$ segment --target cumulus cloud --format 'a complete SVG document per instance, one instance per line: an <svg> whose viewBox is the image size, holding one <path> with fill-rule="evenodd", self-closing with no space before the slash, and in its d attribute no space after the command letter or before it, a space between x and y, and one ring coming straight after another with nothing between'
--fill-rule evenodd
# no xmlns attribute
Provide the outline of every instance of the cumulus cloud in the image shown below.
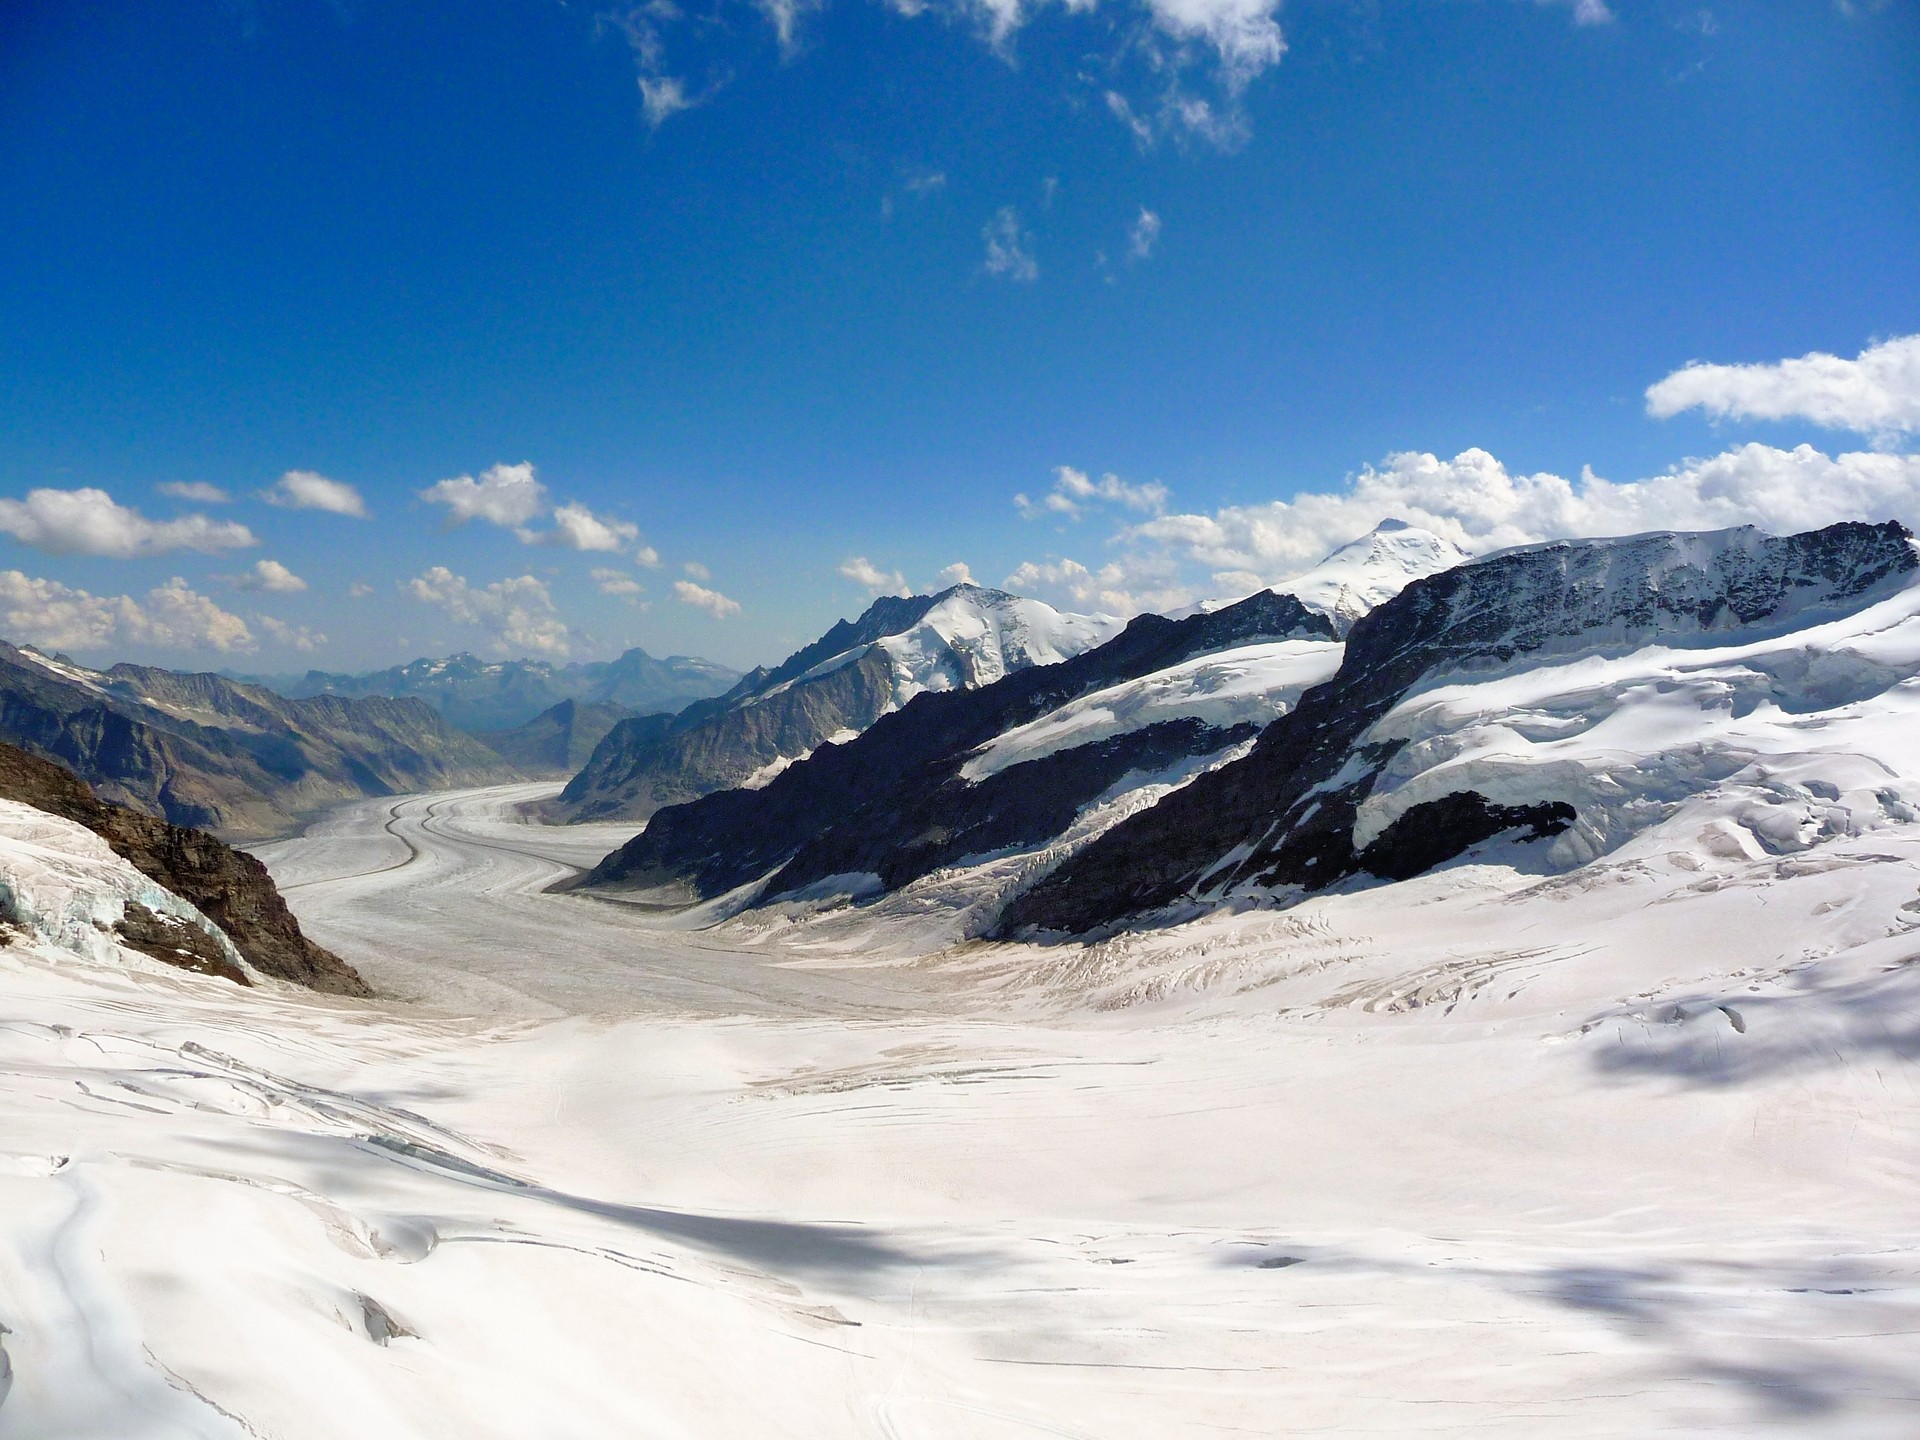
<svg viewBox="0 0 1920 1440"><path fill-rule="evenodd" d="M1038 279L1039 270L1033 251L1033 237L1023 229L1017 207L1006 206L999 209L982 231L985 247L984 270L988 275L1021 283L1031 283Z"/></svg>
<svg viewBox="0 0 1920 1440"><path fill-rule="evenodd" d="M369 597L374 593L374 587L363 582L354 582L349 587L347 593L349 598L357 599Z"/></svg>
<svg viewBox="0 0 1920 1440"><path fill-rule="evenodd" d="M644 593L644 586L623 571L610 568L595 568L589 573L601 593L632 600Z"/></svg>
<svg viewBox="0 0 1920 1440"><path fill-rule="evenodd" d="M1684 463L1652 478L1614 483L1585 470L1579 478L1511 472L1489 453L1474 448L1447 459L1423 452L1398 453L1357 473L1340 489L1212 512L1164 515L1122 527L1109 541L1110 557L1093 566L1070 558L1026 563L1007 578L1008 588L1118 613L1172 608L1209 595L1243 593L1289 580L1386 519L1399 519L1435 532L1475 554L1554 538L1628 534L1661 529L1704 530L1751 524L1775 533L1791 533L1848 519L1920 521L1920 455L1854 452L1830 456L1806 444L1787 450L1755 443Z"/></svg>
<svg viewBox="0 0 1920 1440"><path fill-rule="evenodd" d="M156 487L158 493L174 498L200 503L218 504L231 502L231 495L222 488L206 482L192 481L188 482L164 482Z"/></svg>
<svg viewBox="0 0 1920 1440"><path fill-rule="evenodd" d="M639 538L639 526L627 522L599 517L582 504L570 503L556 508L551 515L555 528L534 537L542 543L555 544L583 551L616 552Z"/></svg>
<svg viewBox="0 0 1920 1440"><path fill-rule="evenodd" d="M1024 518L1031 519L1056 516L1072 521L1081 520L1090 505L1104 504L1156 515L1163 511L1168 494L1166 487L1156 482L1129 484L1110 472L1097 480L1070 466L1056 467L1054 486L1036 502L1023 493L1015 494L1014 505Z"/></svg>
<svg viewBox="0 0 1920 1440"><path fill-rule="evenodd" d="M254 545L257 539L245 525L194 514L168 521L151 521L135 509L117 504L106 491L89 487L69 491L41 488L30 491L24 500L0 499L0 531L14 536L18 541L53 554L72 554L132 559L186 549L208 553Z"/></svg>
<svg viewBox="0 0 1920 1440"><path fill-rule="evenodd" d="M491 647L498 653L538 653L564 657L570 648L568 627L560 620L547 587L532 574L509 578L476 588L444 566L434 566L407 583L406 589L415 599L443 610L455 621L483 629L489 634Z"/></svg>
<svg viewBox="0 0 1920 1440"><path fill-rule="evenodd" d="M1142 206L1136 219L1129 230L1128 243L1129 258L1136 262L1143 261L1151 256L1157 244L1163 223L1156 213Z"/></svg>
<svg viewBox="0 0 1920 1440"><path fill-rule="evenodd" d="M237 589L281 593L293 593L308 589L307 582L292 572L280 562L263 558L241 574L223 577Z"/></svg>
<svg viewBox="0 0 1920 1440"><path fill-rule="evenodd" d="M684 573L698 581L710 581L712 577L708 567L696 561L688 561L683 563L682 568Z"/></svg>
<svg viewBox="0 0 1920 1440"><path fill-rule="evenodd" d="M617 552L639 541L640 531L636 524L599 515L578 501L551 506L548 490L530 462L495 464L476 478L466 475L445 479L419 492L421 500L446 507L452 526L478 519L511 530L523 543L556 546L590 552ZM638 557L642 563L657 563L657 553L642 545ZM551 529L533 529L533 521L550 517Z"/></svg>
<svg viewBox="0 0 1920 1440"><path fill-rule="evenodd" d="M883 571L865 556L852 556L842 561L837 568L839 575L867 588L874 595L906 595L912 592L901 571Z"/></svg>
<svg viewBox="0 0 1920 1440"><path fill-rule="evenodd" d="M1920 431L1920 334L1890 339L1867 348L1852 360L1819 351L1769 364L1710 364L1694 361L1647 388L1647 412L1664 419L1696 407L1716 419L1806 420L1820 426L1865 434L1889 445L1899 436Z"/></svg>
<svg viewBox="0 0 1920 1440"><path fill-rule="evenodd" d="M260 614L252 617L278 645L301 652L310 652L327 643L326 635L303 626L290 624L268 615Z"/></svg>
<svg viewBox="0 0 1920 1440"><path fill-rule="evenodd" d="M334 480L312 471L290 470L261 495L268 503L285 508L323 511L355 518L367 518L368 512L360 494L352 485Z"/></svg>
<svg viewBox="0 0 1920 1440"><path fill-rule="evenodd" d="M418 493L422 501L447 507L450 524L459 525L477 518L506 528L523 527L546 512L546 487L538 479L530 461L517 464L497 464L485 470L477 480L469 474L442 480Z"/></svg>
<svg viewBox="0 0 1920 1440"><path fill-rule="evenodd" d="M676 597L681 603L706 613L717 619L724 619L740 613L742 607L739 603L719 592L690 581L675 581L673 587Z"/></svg>
<svg viewBox="0 0 1920 1440"><path fill-rule="evenodd" d="M8 638L47 650L93 651L111 647L148 646L166 649L208 649L224 652L250 651L256 644L244 621L193 590L178 576L149 591L143 602L126 595L100 596L53 581L9 570L0 572L0 629Z"/></svg>
<svg viewBox="0 0 1920 1440"><path fill-rule="evenodd" d="M975 583L970 567L964 562L955 562L941 569L937 577L938 588L944 588Z"/></svg>

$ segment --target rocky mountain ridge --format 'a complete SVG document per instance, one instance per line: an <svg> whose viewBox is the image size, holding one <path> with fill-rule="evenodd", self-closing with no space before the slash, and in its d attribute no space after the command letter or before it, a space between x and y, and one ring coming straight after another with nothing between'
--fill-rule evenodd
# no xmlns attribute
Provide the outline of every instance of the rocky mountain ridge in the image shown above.
<svg viewBox="0 0 1920 1440"><path fill-rule="evenodd" d="M324 696L294 700L214 674L189 674L136 665L117 665L101 672L0 642L0 739L68 767L111 801L231 839L261 839L292 832L308 814L356 798L510 779L515 772L497 754L452 727L420 699Z"/></svg>
<svg viewBox="0 0 1920 1440"><path fill-rule="evenodd" d="M1753 529L1557 542L1513 550L1415 582L1352 626L1340 671L1263 731L1251 751L1112 829L1010 904L999 927L1004 934L1086 934L1149 913L1218 899L1244 888L1312 893L1362 874L1401 879L1502 833L1554 837L1576 823L1575 808L1560 800L1501 804L1464 787L1407 808L1382 830L1356 837L1358 811L1407 740L1368 735L1411 692L1453 676L1499 674L1503 667L1633 651L1656 641L1682 645L1802 627L1867 606L1879 593L1908 584L1917 566L1913 537L1900 525L1848 523L1783 538Z"/></svg>
<svg viewBox="0 0 1920 1440"><path fill-rule="evenodd" d="M624 722L609 732L554 806L555 817L570 821L649 817L660 809L716 792L762 784L824 745L850 738L922 693L974 688L1028 667L1053 664L1096 646L1120 627L1111 617L1069 615L1037 601L964 584L931 596L880 598L854 621L843 621L775 668L754 671L726 695L690 706L663 729L644 721Z"/></svg>

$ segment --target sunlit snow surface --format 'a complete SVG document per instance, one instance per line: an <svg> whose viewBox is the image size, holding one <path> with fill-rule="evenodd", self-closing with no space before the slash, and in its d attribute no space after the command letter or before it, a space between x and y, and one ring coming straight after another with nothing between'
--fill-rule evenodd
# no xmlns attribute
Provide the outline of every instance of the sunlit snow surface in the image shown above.
<svg viewBox="0 0 1920 1440"><path fill-rule="evenodd" d="M398 998L364 1003L228 986L21 929L0 953L0 1313L12 1377L0 1437L24 1437L920 1437L1914 1435L1920 1395L1920 831L1898 807L1772 839L1745 772L1706 769L1686 799L1571 871L1533 847L1496 847L1424 879L1076 947L928 949L929 886L964 892L997 864L931 877L881 905L717 927L543 888L627 833L522 826L512 807L551 786L368 803L265 853L308 926ZM1685 666L1749 664L1699 652L1636 660L1577 707L1589 736L1661 694L1693 719L1661 718L1657 734L1801 757L1838 726L1898 797L1920 776L1899 739L1908 687L1855 684L1793 706L1722 706ZM35 865L106 888L135 884L76 833L0 813L0 866L53 894ZM1386 722L1511 765L1547 739L1489 739L1490 716L1469 687L1417 696ZM1577 780L1655 751L1637 719L1613 742L1559 755ZM1553 720L1586 690L1559 676L1527 702ZM1827 779L1850 816L1867 783ZM1904 666L1894 639L1852 648Z"/></svg>

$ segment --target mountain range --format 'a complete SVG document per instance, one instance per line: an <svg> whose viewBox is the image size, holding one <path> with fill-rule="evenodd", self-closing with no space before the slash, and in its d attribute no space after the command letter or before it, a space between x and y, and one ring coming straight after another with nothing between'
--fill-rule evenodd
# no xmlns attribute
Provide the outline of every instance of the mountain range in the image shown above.
<svg viewBox="0 0 1920 1440"><path fill-rule="evenodd" d="M320 695L414 697L426 701L457 727L472 733L504 731L521 726L565 700L616 706L632 714L679 710L691 702L721 694L741 680L740 672L708 660L680 655L660 659L637 647L608 662L573 662L558 666L537 659L483 661L465 652L441 659L420 659L376 672L345 674L313 670L300 677L263 677L261 682L293 699Z"/></svg>
<svg viewBox="0 0 1920 1440"><path fill-rule="evenodd" d="M95 671L63 658L0 642L0 740L69 768L107 800L233 840L257 840L291 832L313 813L356 798L513 779L515 772L498 754L452 726L429 705L414 698L320 696L295 700L214 674L191 674L126 663Z"/></svg>
<svg viewBox="0 0 1920 1440"><path fill-rule="evenodd" d="M1410 574L1451 557L1404 527L1388 528L1342 559L1362 571L1335 586L1307 585L1317 607L1272 592L1177 619L1141 617L1103 647L969 692L923 695L846 743L823 748L765 783L666 809L579 882L682 904L728 896L729 907L782 907L798 915L858 902L948 912L951 935L1085 936L1225 905L1283 903L1321 890L1403 879L1492 845L1513 863L1553 870L1583 866L1686 805L1700 805L1715 844L1786 854L1815 842L1825 827L1861 829L1913 812L1920 798L1871 779L1902 770L1861 760L1906 733L1902 698L1920 665L1920 649L1886 637L1920 629L1915 542L1900 525L1845 524L1782 539L1752 529L1556 542ZM1401 585L1372 583L1402 568Z"/></svg>
<svg viewBox="0 0 1920 1440"><path fill-rule="evenodd" d="M609 732L552 808L556 818L570 821L645 818L663 807L732 788L755 788L826 744L846 741L918 694L978 688L1030 667L1056 664L1103 642L1121 627L1114 617L1069 614L1037 601L966 583L932 595L879 598L858 619L840 621L819 639L772 668L757 668L719 697L694 703L666 724L650 717L621 722Z"/></svg>

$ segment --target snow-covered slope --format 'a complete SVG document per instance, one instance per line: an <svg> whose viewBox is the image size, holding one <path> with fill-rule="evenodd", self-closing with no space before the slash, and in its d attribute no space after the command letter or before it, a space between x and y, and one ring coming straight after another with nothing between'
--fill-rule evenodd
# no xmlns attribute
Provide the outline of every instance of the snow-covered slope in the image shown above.
<svg viewBox="0 0 1920 1440"><path fill-rule="evenodd" d="M228 967L252 980L258 977L223 932L193 906L164 889L113 852L105 840L79 824L10 800L0 800L0 920L27 944L59 958L164 973L168 967L127 943L123 929L139 923L141 909L164 918L161 925L195 933L187 938L195 949L215 952Z"/></svg>
<svg viewBox="0 0 1920 1440"><path fill-rule="evenodd" d="M1263 726L1286 711L1305 689L1329 679L1337 671L1343 647L1337 642L1303 639L1267 642L1202 656L1076 699L1042 717L1007 730L976 752L959 771L966 780L977 782L1015 766L1166 722L1191 718L1220 731L1251 723Z"/></svg>
<svg viewBox="0 0 1920 1440"><path fill-rule="evenodd" d="M558 814L566 820L645 818L659 809L723 790L762 786L823 744L843 742L922 693L976 689L1028 668L1056 664L1095 647L1118 632L1123 622L1110 616L1068 614L1035 600L967 584L927 597L883 597L856 621L844 621L774 669L755 671L725 696L690 707L663 733L634 721L613 727L563 793Z"/></svg>
<svg viewBox="0 0 1920 1440"><path fill-rule="evenodd" d="M1414 581L1467 563L1473 558L1467 551L1433 532L1389 518L1367 534L1336 549L1312 569L1275 587L1334 619L1342 635L1360 617L1397 594Z"/></svg>

